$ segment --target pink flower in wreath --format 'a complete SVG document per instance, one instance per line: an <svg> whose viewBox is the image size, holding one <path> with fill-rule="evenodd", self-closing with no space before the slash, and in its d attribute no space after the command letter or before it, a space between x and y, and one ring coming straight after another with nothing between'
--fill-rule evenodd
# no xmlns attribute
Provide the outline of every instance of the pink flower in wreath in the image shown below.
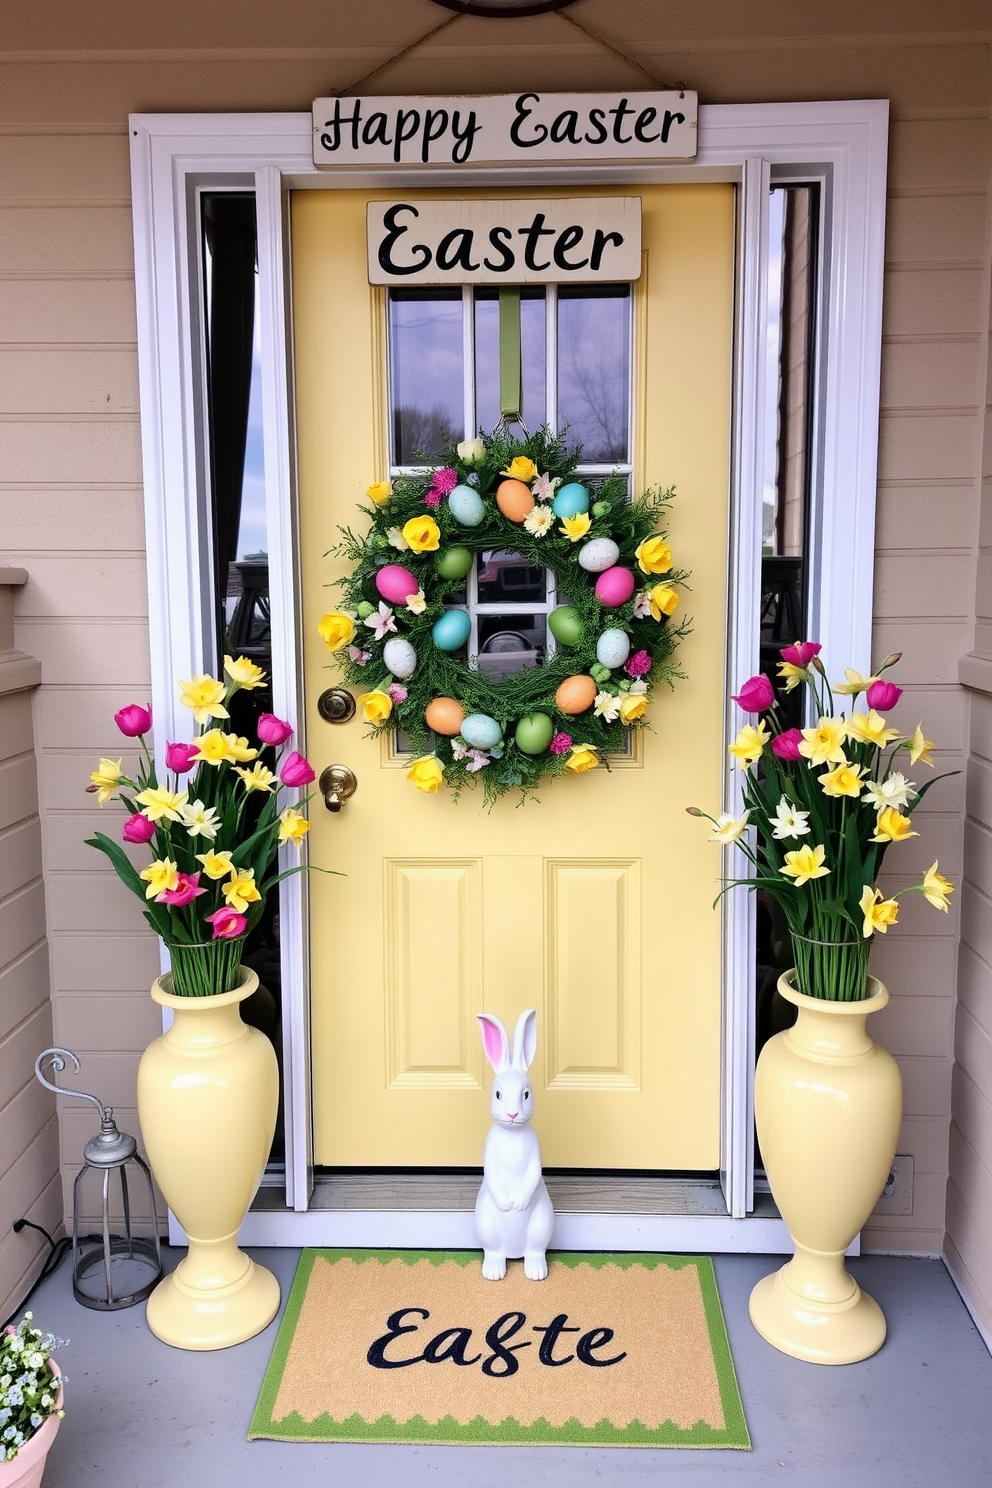
<svg viewBox="0 0 992 1488"><path fill-rule="evenodd" d="M206 923L212 924L213 930L213 938L236 939L245 933L247 924L245 916L235 911L228 906L224 906L205 918Z"/></svg>
<svg viewBox="0 0 992 1488"><path fill-rule="evenodd" d="M191 902L195 898L208 892L199 886L199 873L189 874L180 872L177 876L177 884L175 889L164 891L156 897L156 903L164 903L173 907L181 907Z"/></svg>
<svg viewBox="0 0 992 1488"><path fill-rule="evenodd" d="M637 678L643 676L650 672L652 663L647 650L640 650L630 657L625 669L630 677Z"/></svg>
<svg viewBox="0 0 992 1488"><path fill-rule="evenodd" d="M557 755L566 753L571 750L573 743L572 737L568 734L564 732L559 732L552 739L549 747L551 752Z"/></svg>
<svg viewBox="0 0 992 1488"><path fill-rule="evenodd" d="M433 488L443 496L451 492L458 484L458 476L454 469L445 467L436 471L433 478Z"/></svg>
<svg viewBox="0 0 992 1488"><path fill-rule="evenodd" d="M425 494L424 500L428 508L435 509L441 505L443 493L436 488L433 488Z"/></svg>
<svg viewBox="0 0 992 1488"><path fill-rule="evenodd" d="M388 695L393 703L397 705L407 700L408 696L408 690L400 684L394 683L387 688Z"/></svg>
<svg viewBox="0 0 992 1488"><path fill-rule="evenodd" d="M134 844L141 844L146 843L155 835L156 829L155 824L146 816L142 813L137 813L129 818L124 824L122 830L122 837L124 841Z"/></svg>

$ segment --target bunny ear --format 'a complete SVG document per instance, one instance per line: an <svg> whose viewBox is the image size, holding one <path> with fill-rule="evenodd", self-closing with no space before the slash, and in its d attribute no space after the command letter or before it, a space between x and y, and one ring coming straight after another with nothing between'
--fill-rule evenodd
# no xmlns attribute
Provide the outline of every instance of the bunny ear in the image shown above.
<svg viewBox="0 0 992 1488"><path fill-rule="evenodd" d="M513 1047L513 1067L520 1069L528 1069L533 1061L536 1050L536 1010L532 1009L521 1013L516 1024Z"/></svg>
<svg viewBox="0 0 992 1488"><path fill-rule="evenodd" d="M499 1018L494 1015L481 1013L476 1015L480 1024L485 1052L488 1059L494 1070L498 1072L509 1067L509 1040L504 1027Z"/></svg>

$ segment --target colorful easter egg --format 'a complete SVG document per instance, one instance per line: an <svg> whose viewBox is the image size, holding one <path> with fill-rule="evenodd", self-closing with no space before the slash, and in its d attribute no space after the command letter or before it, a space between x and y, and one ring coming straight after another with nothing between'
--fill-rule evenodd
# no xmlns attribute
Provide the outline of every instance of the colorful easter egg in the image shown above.
<svg viewBox="0 0 992 1488"><path fill-rule="evenodd" d="M588 488L577 482L570 482L559 489L553 500L553 510L558 517L571 517L588 512L590 503L590 494Z"/></svg>
<svg viewBox="0 0 992 1488"><path fill-rule="evenodd" d="M536 755L543 753L548 747L554 734L554 725L552 719L546 714L538 712L523 716L518 723L514 735L517 747L525 754Z"/></svg>
<svg viewBox="0 0 992 1488"><path fill-rule="evenodd" d="M528 486L521 481L514 479L506 479L497 487L496 498L498 508L509 521L520 524L533 509L535 504L535 499Z"/></svg>
<svg viewBox="0 0 992 1488"><path fill-rule="evenodd" d="M596 650L597 660L601 665L612 669L625 664L630 652L630 640L626 633L619 629L608 629L601 634L597 642Z"/></svg>
<svg viewBox="0 0 992 1488"><path fill-rule="evenodd" d="M571 646L578 645L582 637L582 623L578 612L573 606L561 606L552 611L547 620L553 637L561 644Z"/></svg>
<svg viewBox="0 0 992 1488"><path fill-rule="evenodd" d="M563 714L576 715L584 712L594 704L597 688L595 681L589 675L577 674L563 680L557 690L555 696L556 705Z"/></svg>
<svg viewBox="0 0 992 1488"><path fill-rule="evenodd" d="M610 538L595 538L585 543L579 550L578 561L583 570L593 573L602 573L616 564L620 551L618 545Z"/></svg>
<svg viewBox="0 0 992 1488"><path fill-rule="evenodd" d="M490 716L477 712L465 718L461 728L461 736L472 748L489 749L498 745L502 738L502 730L498 722Z"/></svg>
<svg viewBox="0 0 992 1488"><path fill-rule="evenodd" d="M393 604L401 604L419 588L418 580L408 569L400 565L389 564L379 569L375 576L375 585L382 598Z"/></svg>
<svg viewBox="0 0 992 1488"><path fill-rule="evenodd" d="M464 709L458 701L450 697L442 696L432 700L425 710L425 720L429 728L442 736L453 737L459 733L465 717Z"/></svg>
<svg viewBox="0 0 992 1488"><path fill-rule="evenodd" d="M452 516L460 525L467 527L476 527L483 521L485 509L483 501L478 492L466 485L459 484L453 488L448 497L448 506Z"/></svg>
<svg viewBox="0 0 992 1488"><path fill-rule="evenodd" d="M443 651L452 652L458 650L468 639L471 628L470 616L462 609L452 609L445 612L433 625L432 634L435 644Z"/></svg>
<svg viewBox="0 0 992 1488"><path fill-rule="evenodd" d="M633 593L635 585L635 580L632 571L622 566L614 566L601 573L595 585L596 596L604 606L616 608L627 602Z"/></svg>
<svg viewBox="0 0 992 1488"><path fill-rule="evenodd" d="M402 637L394 636L387 640L383 648L383 661L386 667L395 678L406 679L412 675L417 665L417 652L409 641Z"/></svg>
<svg viewBox="0 0 992 1488"><path fill-rule="evenodd" d="M472 568L474 555L468 548L458 545L441 550L435 558L435 566L439 575L444 578L454 580L466 577Z"/></svg>

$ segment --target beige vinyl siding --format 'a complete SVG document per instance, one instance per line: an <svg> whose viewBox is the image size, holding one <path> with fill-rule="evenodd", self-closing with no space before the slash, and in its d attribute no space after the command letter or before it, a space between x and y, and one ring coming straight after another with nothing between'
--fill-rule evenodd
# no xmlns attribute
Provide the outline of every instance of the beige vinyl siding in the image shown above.
<svg viewBox="0 0 992 1488"><path fill-rule="evenodd" d="M316 95L347 87L438 20L433 6L397 0L318 11L292 0L277 9L247 2L232 37L227 8L179 0L165 12L55 1L6 26L0 63L0 408L10 459L0 474L1 523L12 557L32 574L18 607L19 644L43 661L45 678L37 710L57 1034L82 1040L125 1123L131 1119L136 1055L157 1024L146 994L158 960L133 902L80 842L97 817L82 789L96 754L122 752L111 718L115 706L147 696L147 655L125 121L128 110L302 110ZM920 0L795 4L772 0L760 6L589 0L581 16L661 78L684 79L706 103L883 96L893 103L878 519L876 655L903 649L901 719L911 728L921 716L940 743L939 767L958 768L964 761L967 719L956 667L972 641L988 299L989 61L987 5L954 0L936 9ZM906 1081L906 1119L900 1145L917 1163L914 1213L873 1219L864 1243L885 1249L940 1251L945 1229L958 897L948 918L915 901L879 950L876 968L895 994L877 1029L901 1061ZM507 23L461 17L432 42L382 71L369 86L385 93L644 87L646 79L556 16ZM893 851L912 872L934 859L958 882L963 865L963 782L958 779L932 793L920 818L923 837ZM63 1163L78 1155L85 1121L63 1115ZM833 668L870 659L836 657Z"/></svg>
<svg viewBox="0 0 992 1488"><path fill-rule="evenodd" d="M22 1216L57 1234L62 1222L62 1197L59 1179L59 1137L54 1098L34 1080L33 1065L38 1053L51 1044L52 1028L42 857L32 703L41 675L37 661L14 648L13 596L27 578L23 570L0 566L0 1317L7 1317L28 1289L47 1246L35 1230L12 1233L11 1225Z"/></svg>

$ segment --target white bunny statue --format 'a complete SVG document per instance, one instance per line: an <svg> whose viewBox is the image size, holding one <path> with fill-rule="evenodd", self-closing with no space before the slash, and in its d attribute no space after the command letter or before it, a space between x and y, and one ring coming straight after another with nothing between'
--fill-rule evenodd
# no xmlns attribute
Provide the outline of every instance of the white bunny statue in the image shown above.
<svg viewBox="0 0 992 1488"><path fill-rule="evenodd" d="M547 1277L546 1248L550 1244L555 1215L543 1177L538 1136L530 1125L533 1108L533 1093L528 1073L536 1048L536 1012L532 1009L521 1013L515 1029L512 1056L507 1033L498 1017L483 1013L478 1015L486 1055L495 1072L491 1097L491 1112L494 1122L487 1137L484 1156L484 1176L475 1207L476 1232L484 1251L482 1276L490 1281L503 1279L508 1258L523 1258L525 1277L536 1281Z"/></svg>

